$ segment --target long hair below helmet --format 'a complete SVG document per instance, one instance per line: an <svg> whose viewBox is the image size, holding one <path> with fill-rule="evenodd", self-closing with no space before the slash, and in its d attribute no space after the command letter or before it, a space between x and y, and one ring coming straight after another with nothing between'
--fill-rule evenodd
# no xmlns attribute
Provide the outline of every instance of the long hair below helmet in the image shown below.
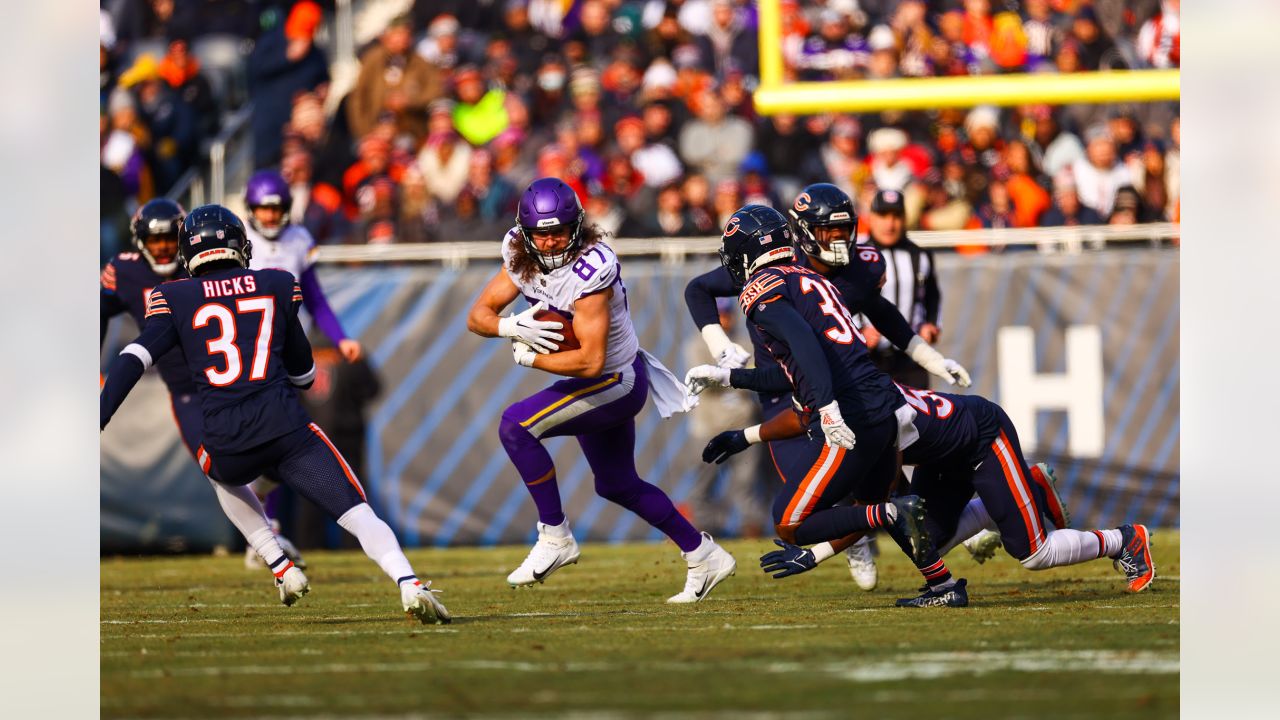
<svg viewBox="0 0 1280 720"><path fill-rule="evenodd" d="M585 213L580 200L574 190L558 178L547 177L535 180L523 193L517 210L516 223L526 252L533 258L545 274L570 263L581 251L583 242L582 229ZM567 244L557 252L545 253L538 249L533 237L535 232L561 229L568 228L569 236Z"/></svg>

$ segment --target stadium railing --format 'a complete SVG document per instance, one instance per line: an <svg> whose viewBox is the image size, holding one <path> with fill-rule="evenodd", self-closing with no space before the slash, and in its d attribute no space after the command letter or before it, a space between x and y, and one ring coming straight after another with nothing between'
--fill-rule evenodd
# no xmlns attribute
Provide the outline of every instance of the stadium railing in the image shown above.
<svg viewBox="0 0 1280 720"><path fill-rule="evenodd" d="M1150 223L1128 226L1105 225L942 231L916 231L909 235L919 245L932 248L953 248L968 246L1033 248L1047 254L1075 254L1118 244L1157 244L1181 236L1178 223ZM331 263L440 262L451 268L463 267L472 260L492 260L501 257L500 243L495 242L443 242L366 245L324 245L319 248L318 261ZM654 256L669 262L679 262L687 256L713 255L720 247L720 237L710 236L685 238L610 239L611 246L621 256Z"/></svg>
<svg viewBox="0 0 1280 720"><path fill-rule="evenodd" d="M209 203L225 204L226 199L243 187L253 170L253 151L249 120L252 116L254 107L251 102L239 109L227 118L220 133L214 140L210 148Z"/></svg>

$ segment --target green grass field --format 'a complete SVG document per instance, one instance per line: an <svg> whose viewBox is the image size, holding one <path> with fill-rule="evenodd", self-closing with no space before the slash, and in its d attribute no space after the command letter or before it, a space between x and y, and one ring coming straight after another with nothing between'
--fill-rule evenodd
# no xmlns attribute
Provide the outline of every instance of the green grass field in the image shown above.
<svg viewBox="0 0 1280 720"><path fill-rule="evenodd" d="M395 587L360 553L310 553L312 593L292 609L281 606L266 572L245 571L239 558L103 559L101 566L101 704L103 717L557 716L762 718L789 715L818 718L1175 717L1179 698L1179 543L1176 531L1154 533L1158 578L1150 591L1131 596L1105 560L1032 574L1004 554L979 567L961 550L947 558L955 574L970 578L970 608L915 610L893 608L893 598L915 594L919 577L891 545L882 544L880 588L870 594L856 589L840 557L801 577L775 581L757 571L757 556L772 546L764 540L726 543L739 561L738 573L696 606L666 606L663 600L683 587L684 567L672 545L584 546L582 559L533 589L511 590L503 580L528 548L422 550L408 553L419 572L435 581L455 618L453 625L424 627L402 617Z"/></svg>

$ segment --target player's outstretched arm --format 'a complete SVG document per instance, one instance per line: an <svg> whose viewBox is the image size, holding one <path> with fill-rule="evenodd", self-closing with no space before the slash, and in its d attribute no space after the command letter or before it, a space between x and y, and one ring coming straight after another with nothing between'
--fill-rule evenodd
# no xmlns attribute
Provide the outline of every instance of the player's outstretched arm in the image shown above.
<svg viewBox="0 0 1280 720"><path fill-rule="evenodd" d="M600 376L603 372L610 326L610 316L609 303L613 293L611 288L579 298L574 305L573 329L580 343L578 349L533 356L529 366L556 374L573 377L590 378Z"/></svg>
<svg viewBox="0 0 1280 720"><path fill-rule="evenodd" d="M907 321L896 306L891 301L876 293L863 304L862 312L877 330L897 348L905 351L907 346L916 335Z"/></svg>
<svg viewBox="0 0 1280 720"><path fill-rule="evenodd" d="M741 368L750 358L750 352L731 340L720 324L719 313L716 302L717 298L737 296L737 292L727 271L721 266L694 278L687 285L685 291L685 301L693 319L718 366L728 368Z"/></svg>
<svg viewBox="0 0 1280 720"><path fill-rule="evenodd" d="M160 357L175 346L178 340L176 331L167 310L161 314L149 316L138 338L128 344L112 362L100 394L100 430L104 428L145 371Z"/></svg>
<svg viewBox="0 0 1280 720"><path fill-rule="evenodd" d="M755 444L794 437L804 434L805 430L796 412L781 412L765 422L740 430L730 430L721 433L709 441L702 454L703 462L721 464L733 455L743 451Z"/></svg>
<svg viewBox="0 0 1280 720"><path fill-rule="evenodd" d="M303 292L303 303L318 327L333 343L348 361L355 361L362 353L362 349L358 341L348 337L344 331L339 320L329 304L319 282L313 267L308 267L298 280Z"/></svg>

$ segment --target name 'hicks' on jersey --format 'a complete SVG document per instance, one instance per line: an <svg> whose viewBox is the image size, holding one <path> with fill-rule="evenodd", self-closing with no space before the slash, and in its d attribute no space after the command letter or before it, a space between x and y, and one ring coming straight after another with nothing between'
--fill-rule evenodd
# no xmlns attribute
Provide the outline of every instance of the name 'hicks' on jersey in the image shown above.
<svg viewBox="0 0 1280 720"><path fill-rule="evenodd" d="M890 380L872 362L863 338L857 329L840 293L828 279L809 269L798 265L776 265L761 269L747 284L738 298L744 312L753 321L757 313L767 312L770 304L784 299L803 317L816 334L830 368L833 388L845 419L851 427L878 422L890 416L904 401ZM770 353L783 367L796 390L796 398L807 410L814 410L814 394L786 345L763 328L757 326L761 340Z"/></svg>
<svg viewBox="0 0 1280 720"><path fill-rule="evenodd" d="M142 339L147 349L178 343L200 396L205 425L204 445L211 452L243 451L307 425L311 420L297 398L295 384L309 381L308 373L315 373L310 347L296 318L303 294L289 272L233 268L164 284L151 292Z"/></svg>

